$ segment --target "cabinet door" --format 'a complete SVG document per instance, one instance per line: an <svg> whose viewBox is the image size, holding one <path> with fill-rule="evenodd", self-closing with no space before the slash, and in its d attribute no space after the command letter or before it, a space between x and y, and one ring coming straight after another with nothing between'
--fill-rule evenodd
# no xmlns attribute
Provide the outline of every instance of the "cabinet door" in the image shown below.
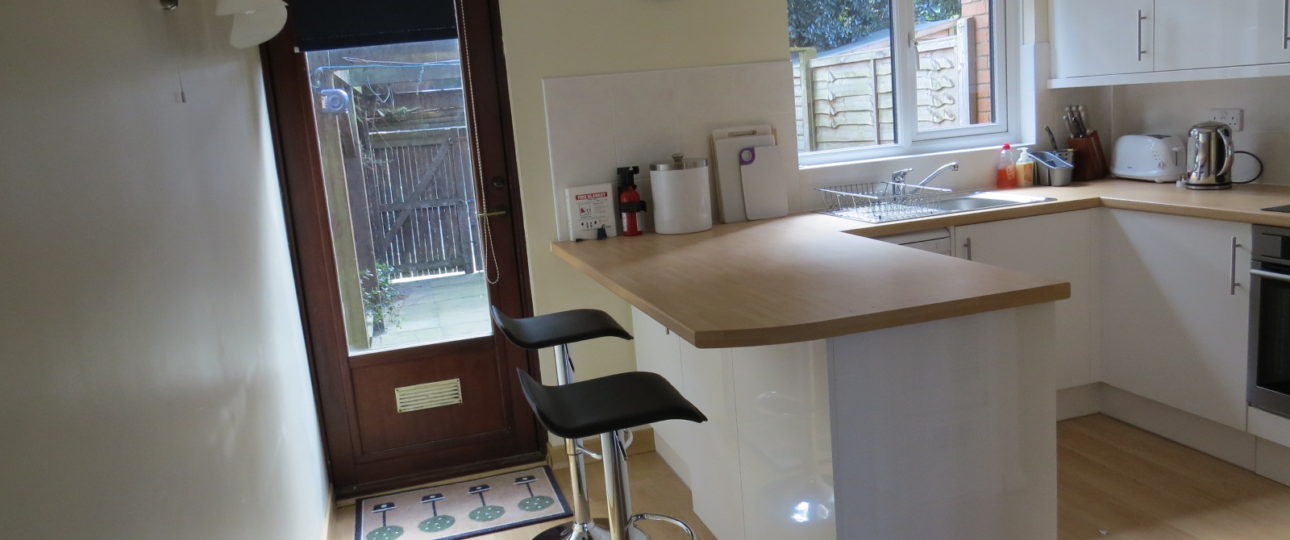
<svg viewBox="0 0 1290 540"><path fill-rule="evenodd" d="M633 307L632 315L636 362L638 370L659 373L679 390L686 387L680 356L681 340L662 325ZM695 447L692 430L688 422L668 421L653 424L656 446L667 448L659 451L676 473L687 485L691 485L689 459Z"/></svg>
<svg viewBox="0 0 1290 540"><path fill-rule="evenodd" d="M1290 62L1287 10L1290 6L1290 0L1225 0L1221 2L1198 2L1191 0L1156 0L1155 48L1155 71L1235 66L1269 63Z"/></svg>
<svg viewBox="0 0 1290 540"><path fill-rule="evenodd" d="M1243 431L1246 424L1245 386L1247 365L1248 306L1250 225L1201 219L1119 210L1106 212L1102 240L1103 278L1103 380L1114 386Z"/></svg>
<svg viewBox="0 0 1290 540"><path fill-rule="evenodd" d="M1096 214L1094 209L956 227L956 256L1071 283L1072 291L1071 298L1056 303L1057 339L1057 387L1061 389L1087 384L1097 380L1093 371L1094 359L1098 351L1094 329L1095 304L1097 297L1095 252L1093 248L1093 235L1096 225Z"/></svg>
<svg viewBox="0 0 1290 540"><path fill-rule="evenodd" d="M734 385L733 349L699 349L681 340L681 366L684 371L685 385L679 388L682 394L708 417L708 422L701 424L679 421L671 421L680 425L694 445L684 451L690 452L686 459L690 468L691 480L690 484L695 512L717 538L745 538L742 494L741 460L738 433Z"/></svg>
<svg viewBox="0 0 1290 540"><path fill-rule="evenodd" d="M1054 62L1054 77L1060 78L1144 72L1153 70L1153 30L1154 20L1152 0L1053 0L1051 6L1051 28Z"/></svg>

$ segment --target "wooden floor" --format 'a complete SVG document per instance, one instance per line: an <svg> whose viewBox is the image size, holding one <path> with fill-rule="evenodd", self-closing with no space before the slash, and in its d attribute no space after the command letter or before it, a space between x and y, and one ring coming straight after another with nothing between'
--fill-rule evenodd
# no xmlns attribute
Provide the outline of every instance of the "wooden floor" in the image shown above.
<svg viewBox="0 0 1290 540"><path fill-rule="evenodd" d="M1290 488L1217 459L1099 414L1059 422L1059 537L1063 540L1114 538L1125 539L1215 540L1290 539Z"/></svg>
<svg viewBox="0 0 1290 540"><path fill-rule="evenodd" d="M1099 414L1060 422L1058 426L1059 492L1059 539L1064 540L1104 539L1215 540L1290 540L1290 488L1217 459ZM691 511L690 493L655 452L631 457L634 505L640 510L676 515L691 524L702 539L714 538ZM330 540L353 540L353 501L336 509ZM482 537L493 540L526 540L550 524L542 524ZM594 507L603 505L603 481L597 466L588 466ZM650 523L642 527L655 539L683 538L665 525ZM567 476L557 470L563 488L567 489Z"/></svg>

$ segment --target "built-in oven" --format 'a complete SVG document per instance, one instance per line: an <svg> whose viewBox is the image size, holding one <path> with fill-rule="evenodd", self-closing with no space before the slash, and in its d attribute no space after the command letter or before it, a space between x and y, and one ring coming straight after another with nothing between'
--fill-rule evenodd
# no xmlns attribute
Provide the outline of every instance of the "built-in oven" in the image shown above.
<svg viewBox="0 0 1290 540"><path fill-rule="evenodd" d="M1248 389L1247 396L1251 406L1286 417L1290 417L1290 229L1255 225L1253 231L1251 278L1251 297Z"/></svg>

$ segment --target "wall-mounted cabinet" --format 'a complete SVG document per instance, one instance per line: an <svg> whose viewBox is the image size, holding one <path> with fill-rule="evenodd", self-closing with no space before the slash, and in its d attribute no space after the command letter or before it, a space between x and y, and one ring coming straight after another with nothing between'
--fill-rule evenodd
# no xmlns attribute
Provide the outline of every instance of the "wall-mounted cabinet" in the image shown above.
<svg viewBox="0 0 1290 540"><path fill-rule="evenodd" d="M1152 49L1154 13L1152 0L1054 0L1051 8L1054 78L1066 78L1147 72L1152 71L1154 58Z"/></svg>
<svg viewBox="0 0 1290 540"><path fill-rule="evenodd" d="M1290 0L1233 0L1218 2L1187 0L1052 0L1051 19L1053 71L1049 86L1055 88L1267 76L1290 75Z"/></svg>

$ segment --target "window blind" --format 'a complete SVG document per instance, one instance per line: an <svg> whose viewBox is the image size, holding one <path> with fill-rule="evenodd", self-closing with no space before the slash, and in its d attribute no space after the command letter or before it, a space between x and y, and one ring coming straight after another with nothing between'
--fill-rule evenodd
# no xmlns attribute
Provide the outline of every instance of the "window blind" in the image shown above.
<svg viewBox="0 0 1290 540"><path fill-rule="evenodd" d="M297 36L297 47L305 51L457 38L455 6L453 0L295 0L288 3Z"/></svg>

